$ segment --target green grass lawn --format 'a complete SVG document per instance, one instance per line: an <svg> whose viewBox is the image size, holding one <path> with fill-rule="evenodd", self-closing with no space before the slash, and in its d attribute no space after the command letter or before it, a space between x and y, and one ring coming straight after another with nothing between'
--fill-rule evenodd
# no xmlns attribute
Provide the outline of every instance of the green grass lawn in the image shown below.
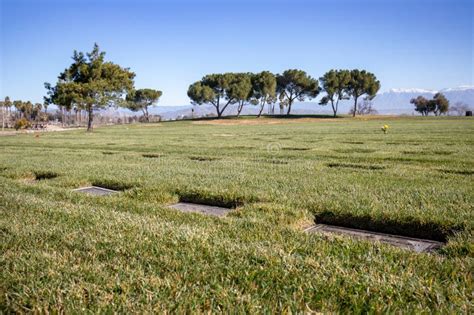
<svg viewBox="0 0 474 315"><path fill-rule="evenodd" d="M1 240L0 311L131 312L252 312L310 311L470 313L473 305L474 140L474 120L465 118L387 118L367 119L279 119L169 122L157 124L117 126L97 129L91 134L82 130L0 137L0 236ZM419 254L382 244L301 232L315 221L444 241L447 245L435 254ZM166 206L180 200L191 200L210 204L237 207L228 217L220 218L179 212ZM70 190L92 184L122 190L120 194L104 197L83 195ZM385 135L381 130L382 124L390 124L390 131Z"/></svg>

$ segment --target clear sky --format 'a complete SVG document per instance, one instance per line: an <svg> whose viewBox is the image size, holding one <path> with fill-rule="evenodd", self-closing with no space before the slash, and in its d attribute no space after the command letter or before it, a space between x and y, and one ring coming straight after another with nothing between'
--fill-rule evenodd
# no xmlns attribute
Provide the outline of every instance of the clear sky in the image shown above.
<svg viewBox="0 0 474 315"><path fill-rule="evenodd" d="M89 0L1 0L0 98L8 95L12 98L42 102L45 81L54 83L59 73L70 64L73 50L90 51L95 41L107 53L106 59L130 68L136 73L135 84L137 88L154 88L164 91L160 105L183 105L189 103L186 92L189 85L207 73L269 70L277 73L289 68L300 68L317 78L331 68L363 68L375 73L381 82L383 91L393 88L414 88L437 89L473 84L474 62L473 32L474 0L351 0L315 1L281 0L201 1Z"/></svg>

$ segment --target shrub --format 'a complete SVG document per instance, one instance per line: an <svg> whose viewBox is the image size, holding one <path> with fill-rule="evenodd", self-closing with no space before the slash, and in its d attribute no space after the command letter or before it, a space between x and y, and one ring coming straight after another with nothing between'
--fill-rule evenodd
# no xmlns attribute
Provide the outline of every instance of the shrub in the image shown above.
<svg viewBox="0 0 474 315"><path fill-rule="evenodd" d="M15 121L14 129L15 128L17 130L30 128L31 127L31 123L25 118L22 118Z"/></svg>

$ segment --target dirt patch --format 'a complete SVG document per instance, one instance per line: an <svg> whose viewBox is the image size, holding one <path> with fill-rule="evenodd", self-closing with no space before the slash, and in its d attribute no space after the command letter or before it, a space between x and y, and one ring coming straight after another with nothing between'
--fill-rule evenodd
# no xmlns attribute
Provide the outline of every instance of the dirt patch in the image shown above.
<svg viewBox="0 0 474 315"><path fill-rule="evenodd" d="M14 136L18 134L20 134L20 132L8 130L9 131L0 131L0 136Z"/></svg>
<svg viewBox="0 0 474 315"><path fill-rule="evenodd" d="M48 125L43 129L35 130L31 129L23 130L15 131L17 130L0 131L0 136L9 136L21 134L36 134L50 132L72 131L77 130L83 130L86 128L84 127L71 127L65 128L60 126L54 125Z"/></svg>
<svg viewBox="0 0 474 315"><path fill-rule="evenodd" d="M117 154L115 152L105 151L106 152L102 152L102 154L107 155L112 155Z"/></svg>
<svg viewBox="0 0 474 315"><path fill-rule="evenodd" d="M270 125L286 123L278 120L261 119L263 120L251 119L241 119L237 120L227 119L223 119L221 120L208 120L196 121L192 123L194 124L205 125L224 125L228 126L239 125Z"/></svg>

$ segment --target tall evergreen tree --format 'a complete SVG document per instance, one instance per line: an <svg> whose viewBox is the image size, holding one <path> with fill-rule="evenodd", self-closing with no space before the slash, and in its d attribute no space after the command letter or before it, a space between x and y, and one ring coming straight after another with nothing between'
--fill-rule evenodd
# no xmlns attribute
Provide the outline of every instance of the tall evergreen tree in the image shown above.
<svg viewBox="0 0 474 315"><path fill-rule="evenodd" d="M92 51L86 54L80 52L74 51L73 58L73 63L59 75L58 81L54 87L47 83L44 85L48 90L47 103L52 103L71 108L72 103L88 112L88 125L87 130L92 132L93 115L93 111L107 106L114 103L122 103L124 95L133 90L133 81L135 74L129 70L113 63L105 61L105 52L101 52L98 45L95 44Z"/></svg>

